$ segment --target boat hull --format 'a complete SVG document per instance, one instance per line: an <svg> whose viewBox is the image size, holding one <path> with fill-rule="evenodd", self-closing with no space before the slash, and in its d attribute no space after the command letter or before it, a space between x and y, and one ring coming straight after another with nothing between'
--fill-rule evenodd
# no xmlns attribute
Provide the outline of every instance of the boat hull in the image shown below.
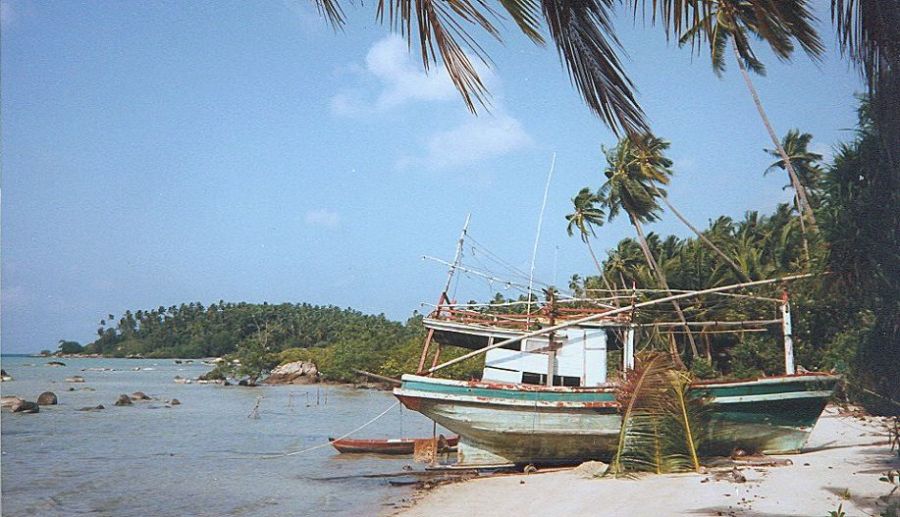
<svg viewBox="0 0 900 517"><path fill-rule="evenodd" d="M460 436L458 462L465 465L528 464L571 464L589 460L609 460L615 449L621 424L614 386L591 388L565 388L452 381L414 376L404 376L402 386L393 391L404 405L423 414ZM807 374L740 382L696 384L691 387L690 396L705 398L709 407L701 452L708 455L729 454L736 448L750 452L787 453L801 450L839 379L833 376Z"/></svg>

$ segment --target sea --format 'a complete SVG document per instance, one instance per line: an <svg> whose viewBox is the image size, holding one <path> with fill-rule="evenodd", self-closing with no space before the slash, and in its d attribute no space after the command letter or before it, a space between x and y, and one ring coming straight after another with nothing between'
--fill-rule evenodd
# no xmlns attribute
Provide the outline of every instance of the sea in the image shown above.
<svg viewBox="0 0 900 517"><path fill-rule="evenodd" d="M3 409L0 418L0 463L3 516L242 516L383 515L410 503L414 474L425 469L410 457L338 454L328 443L328 436L342 436L392 408L352 438L430 437L432 421L399 406L390 392L331 385L241 387L175 383L175 377L195 378L212 368L199 362L177 364L173 359L132 359L52 358L3 355L0 364L14 380L0 384L2 396L18 396L34 402L42 391L54 391L60 404L41 407L38 414L22 414ZM152 400L119 407L113 405L120 394L144 391ZM66 377L84 376L84 383L65 382ZM106 407L98 412L78 410L99 405ZM175 398L182 404L168 407L165 401ZM66 366L48 366L51 360L63 361Z"/></svg>

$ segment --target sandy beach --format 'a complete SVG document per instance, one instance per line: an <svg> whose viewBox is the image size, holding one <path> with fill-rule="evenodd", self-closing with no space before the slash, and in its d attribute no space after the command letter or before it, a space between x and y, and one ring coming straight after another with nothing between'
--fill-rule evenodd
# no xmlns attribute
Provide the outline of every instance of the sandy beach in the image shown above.
<svg viewBox="0 0 900 517"><path fill-rule="evenodd" d="M405 517L438 515L445 517L496 514L524 516L569 515L649 516L672 515L782 516L826 516L840 505L847 516L866 515L900 515L900 488L888 498L892 485L879 479L886 471L900 469L900 458L891 450L884 420L839 415L837 408L828 407L818 423L803 454L778 456L790 459L793 465L774 467L741 467L740 472L747 480L739 484L728 473L684 474L655 476L647 475L637 479L584 479L569 471L477 479L444 486L420 494L414 506L401 512Z"/></svg>

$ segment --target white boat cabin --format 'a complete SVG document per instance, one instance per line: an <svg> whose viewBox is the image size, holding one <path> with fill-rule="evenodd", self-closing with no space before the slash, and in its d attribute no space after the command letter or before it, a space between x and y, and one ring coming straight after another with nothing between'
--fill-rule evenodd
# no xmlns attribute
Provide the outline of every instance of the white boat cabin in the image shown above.
<svg viewBox="0 0 900 517"><path fill-rule="evenodd" d="M502 383L519 384L549 385L547 377L552 372L552 386L589 387L600 386L607 382L609 350L622 350L623 368L633 368L634 328L617 322L598 322L568 328L555 333L553 337L553 349L547 336L530 337L486 352L482 380ZM434 339L439 343L477 350L501 341L523 335L522 331L489 326L476 325L440 319L425 318L424 325L434 331Z"/></svg>

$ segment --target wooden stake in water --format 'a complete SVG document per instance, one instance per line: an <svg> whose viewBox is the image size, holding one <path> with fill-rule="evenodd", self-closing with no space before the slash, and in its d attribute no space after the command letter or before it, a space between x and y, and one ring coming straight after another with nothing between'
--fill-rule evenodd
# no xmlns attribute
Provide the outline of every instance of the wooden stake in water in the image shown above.
<svg viewBox="0 0 900 517"><path fill-rule="evenodd" d="M263 397L258 395L255 405L248 416L248 418L258 419L260 418L259 413L259 409L261 401Z"/></svg>

